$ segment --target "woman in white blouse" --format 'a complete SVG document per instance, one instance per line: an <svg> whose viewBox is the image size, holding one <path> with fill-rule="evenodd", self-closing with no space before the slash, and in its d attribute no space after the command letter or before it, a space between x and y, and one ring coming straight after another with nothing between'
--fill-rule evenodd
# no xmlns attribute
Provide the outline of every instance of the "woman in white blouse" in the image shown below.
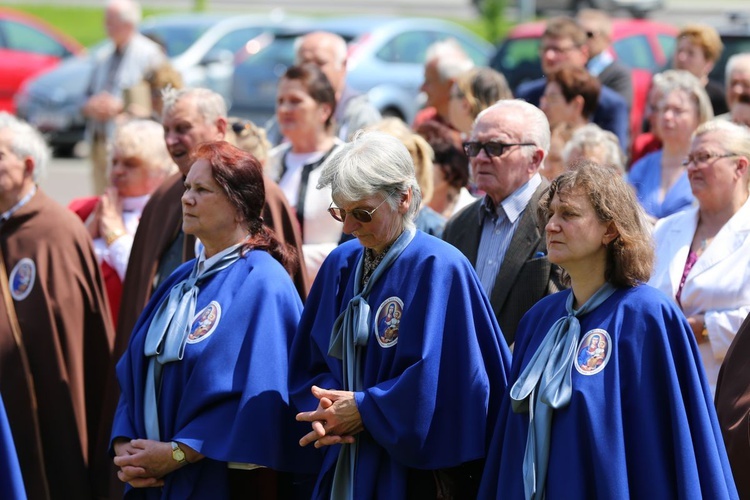
<svg viewBox="0 0 750 500"><path fill-rule="evenodd" d="M697 206L659 221L654 232L657 254L656 269L648 283L660 289L674 299L688 318L699 347L710 386L714 392L719 369L726 353L740 325L750 311L750 204L749 200L750 129L723 120L712 120L697 128L685 162L692 192L698 202Z"/></svg>
<svg viewBox="0 0 750 500"><path fill-rule="evenodd" d="M280 130L286 141L270 151L266 166L269 176L278 183L291 206L296 210L303 237L303 250L308 276L313 280L326 256L337 246L342 234L341 225L331 218L327 210L332 201L329 189L316 189L320 172L320 167L341 143L334 134L333 116L336 105L335 93L329 81L320 68L312 64L290 66L279 81L276 106L276 116Z"/></svg>

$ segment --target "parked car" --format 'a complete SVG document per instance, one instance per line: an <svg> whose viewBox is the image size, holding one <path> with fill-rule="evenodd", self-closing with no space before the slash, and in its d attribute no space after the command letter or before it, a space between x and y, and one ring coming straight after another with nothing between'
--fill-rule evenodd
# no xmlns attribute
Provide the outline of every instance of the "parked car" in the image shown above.
<svg viewBox="0 0 750 500"><path fill-rule="evenodd" d="M0 7L0 110L15 113L14 97L25 80L55 66L62 60L70 56L83 53L85 49L80 43L40 19L25 13L5 7Z"/></svg>
<svg viewBox="0 0 750 500"><path fill-rule="evenodd" d="M231 114L263 124L274 115L278 79L294 61L294 40L305 33L321 30L340 34L348 43L347 84L357 90L368 93L371 102L386 116L397 116L410 123L420 107L420 87L423 81L424 59L427 48L434 42L448 38L455 38L477 64L486 65L493 46L455 23L434 19L360 16L324 19L313 21L300 30L290 30L278 34L261 50L250 56L240 53L233 77L231 99L232 103Z"/></svg>
<svg viewBox="0 0 750 500"><path fill-rule="evenodd" d="M750 14L744 13L732 13L729 17L729 22L717 28L724 46L722 53L708 77L724 85L725 85L725 74L726 64L730 56L740 53L750 53Z"/></svg>
<svg viewBox="0 0 750 500"><path fill-rule="evenodd" d="M633 80L633 99L631 111L631 137L641 130L644 109L653 74L664 69L673 55L676 45L675 37L679 30L670 24L637 19L626 19L616 18L612 20L613 32L613 50L617 58L631 68ZM510 31L507 37L498 47L490 61L490 66L504 74L513 90L522 83L543 77L539 54L539 49L545 26L544 21L519 24Z"/></svg>
<svg viewBox="0 0 750 500"><path fill-rule="evenodd" d="M562 11L575 12L583 8L594 8L610 12L621 10L628 11L633 18L643 18L653 11L664 7L664 0L535 0L534 8L537 15L541 16L546 13ZM486 0L470 0L480 13L483 12ZM516 0L512 0L505 5L517 6L521 2Z"/></svg>
<svg viewBox="0 0 750 500"><path fill-rule="evenodd" d="M175 69L180 71L187 86L206 87L216 91L227 99L233 66L234 54L249 41L264 33L289 25L294 25L298 20L275 16L263 16L220 14L179 14L157 16L146 19L140 26L140 31L162 44ZM82 140L85 121L80 109L86 97L95 62L109 42L105 41L90 49L88 55L70 59L53 70L45 73L27 82L16 99L19 114L45 133L51 146L66 153Z"/></svg>

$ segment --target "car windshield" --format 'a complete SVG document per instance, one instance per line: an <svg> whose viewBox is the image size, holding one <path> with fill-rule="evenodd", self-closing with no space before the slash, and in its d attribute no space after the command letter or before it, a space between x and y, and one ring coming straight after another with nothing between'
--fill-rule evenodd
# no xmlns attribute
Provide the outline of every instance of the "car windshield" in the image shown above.
<svg viewBox="0 0 750 500"><path fill-rule="evenodd" d="M175 24L148 26L142 30L143 34L152 38L165 47L168 57L173 58L182 54L196 42L211 26L211 24Z"/></svg>

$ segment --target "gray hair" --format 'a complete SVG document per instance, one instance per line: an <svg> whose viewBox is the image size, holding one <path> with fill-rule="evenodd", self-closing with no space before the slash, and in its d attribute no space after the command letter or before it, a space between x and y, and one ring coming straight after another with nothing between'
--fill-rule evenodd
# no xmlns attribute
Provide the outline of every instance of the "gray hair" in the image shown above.
<svg viewBox="0 0 750 500"><path fill-rule="evenodd" d="M33 178L34 182L38 182L45 175L51 154L44 138L36 129L26 122L13 116L4 111L0 113L0 129L7 129L11 131L12 137L10 147L11 152L18 157L22 159L30 157L34 163Z"/></svg>
<svg viewBox="0 0 750 500"><path fill-rule="evenodd" d="M421 191L415 175L415 168L410 153L400 140L383 132L370 131L356 133L352 141L345 144L328 159L322 167L320 179L317 188L331 187L332 196L351 202L358 201L379 194L385 195L388 203L393 210L397 209L399 200L392 195L398 193L402 194L411 190L412 196L410 207L403 217L403 224L405 229L414 228L414 221L421 204Z"/></svg>
<svg viewBox="0 0 750 500"><path fill-rule="evenodd" d="M163 129L161 125L153 120L135 119L120 125L116 130L111 146L111 155L117 148L125 157L136 157L144 161L150 176L167 176L177 171L177 166L172 159L167 149L163 136Z"/></svg>
<svg viewBox="0 0 750 500"><path fill-rule="evenodd" d="M162 118L170 112L177 102L184 98L194 98L199 113L203 118L205 123L212 123L221 118L227 119L227 106L223 97L219 94L211 90L204 88L185 88L179 89L167 88L162 91L163 108L162 113Z"/></svg>
<svg viewBox="0 0 750 500"><path fill-rule="evenodd" d="M140 4L138 2L131 0L109 0L106 8L111 9L117 13L120 20L136 27L142 18L142 12Z"/></svg>
<svg viewBox="0 0 750 500"><path fill-rule="evenodd" d="M731 76L732 72L741 67L750 73L750 53L746 52L742 52L733 55L728 58L725 68L725 84L728 89L731 81Z"/></svg>
<svg viewBox="0 0 750 500"><path fill-rule="evenodd" d="M682 91L688 94L692 99L698 111L698 119L699 123L703 123L713 118L713 107L703 85L699 79L687 71L683 70L668 70L654 76L654 85L658 85L662 93L662 99L666 98L669 93L676 91Z"/></svg>
<svg viewBox="0 0 750 500"><path fill-rule="evenodd" d="M436 60L436 68L440 80L444 82L455 78L474 67L474 62L466 53L458 41L453 38L449 38L435 42L427 48L425 59L425 65Z"/></svg>
<svg viewBox="0 0 750 500"><path fill-rule="evenodd" d="M729 152L746 158L750 162L750 129L746 126L737 124L727 120L719 119L712 119L698 126L693 135L694 139L711 132L718 132L721 145Z"/></svg>
<svg viewBox="0 0 750 500"><path fill-rule="evenodd" d="M315 31L296 38L294 42L295 64L301 64L299 57L299 51L304 40L306 38L313 36L317 36L323 39L326 43L331 45L334 51L335 60L340 66L344 65L347 59L348 51L348 47L344 38L337 34L324 31Z"/></svg>
<svg viewBox="0 0 750 500"><path fill-rule="evenodd" d="M549 122L543 111L537 107L525 101L518 99L510 99L506 100L501 100L481 111L477 116L474 122L474 126L487 115L496 113L502 111L502 114L513 116L527 124L522 130L519 142L528 142L536 144L538 148L542 149L546 158L550 148L550 138L551 134ZM529 150L526 154L530 157L534 153Z"/></svg>
<svg viewBox="0 0 750 500"><path fill-rule="evenodd" d="M568 164L573 151L578 150L585 156L589 153L595 151L601 151L604 157L598 158L589 158L597 163L612 166L621 174L625 172L625 159L616 135L610 131L604 130L595 124L587 124L574 131L570 139L564 147L562 155L564 164Z"/></svg>

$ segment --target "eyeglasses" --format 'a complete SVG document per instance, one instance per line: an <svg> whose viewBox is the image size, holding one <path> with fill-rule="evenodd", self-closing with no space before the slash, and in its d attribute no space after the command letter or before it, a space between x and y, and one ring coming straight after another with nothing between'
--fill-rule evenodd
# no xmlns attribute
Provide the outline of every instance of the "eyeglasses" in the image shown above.
<svg viewBox="0 0 750 500"><path fill-rule="evenodd" d="M682 165L685 166L689 166L692 162L695 166L706 164L711 160L732 157L739 156L733 153L719 154L704 152L697 152L699 153L690 154L683 160Z"/></svg>
<svg viewBox="0 0 750 500"><path fill-rule="evenodd" d="M252 129L252 123L244 120L239 120L241 121L236 121L231 124L232 129L235 134L240 135L244 132Z"/></svg>
<svg viewBox="0 0 750 500"><path fill-rule="evenodd" d="M364 209L358 208L349 211L336 207L331 203L328 209L329 214L336 220L340 222L344 222L347 216L350 215L359 222L368 223L372 221L372 215L390 198L390 194L376 207L369 211Z"/></svg>
<svg viewBox="0 0 750 500"><path fill-rule="evenodd" d="M452 99L458 99L463 98L465 97L464 93L459 90L452 90L450 93L449 97Z"/></svg>
<svg viewBox="0 0 750 500"><path fill-rule="evenodd" d="M487 142L483 143L475 141L468 141L463 143L463 147L465 152L468 157L477 157L479 153L482 149L488 157L498 157L503 155L506 149L515 146L535 146L535 143L513 143Z"/></svg>
<svg viewBox="0 0 750 500"><path fill-rule="evenodd" d="M539 54L543 55L550 51L554 53L552 54L558 55L569 52L575 50L580 49L579 45L574 45L566 47L552 46L543 45L539 47Z"/></svg>

